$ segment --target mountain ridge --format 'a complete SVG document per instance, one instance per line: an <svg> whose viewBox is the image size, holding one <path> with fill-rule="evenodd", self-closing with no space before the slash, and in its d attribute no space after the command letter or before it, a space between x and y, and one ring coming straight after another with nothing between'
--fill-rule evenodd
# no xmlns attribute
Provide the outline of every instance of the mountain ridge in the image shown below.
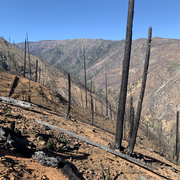
<svg viewBox="0 0 180 180"><path fill-rule="evenodd" d="M175 114L176 110L180 110L180 101L178 96L179 90L180 76L179 72L180 68L180 39L174 39L164 38L158 37L153 37L151 45L150 61L145 95L142 112L142 119L145 119L145 123L149 122L152 126L152 118L148 118L147 112L151 110L155 112L154 118L155 122L160 121L164 122L164 129L167 129L167 134L173 129L175 118ZM105 74L107 74L108 82L108 100L117 108L119 89L120 89L121 77L122 63L124 56L124 40L120 41L92 40L85 39L82 41L78 40L76 43L73 39L74 46L71 44L65 55L60 56L53 51L53 56L57 55L57 61L54 61L53 65L58 68L64 68L83 81L83 46L85 46L87 66L87 75L89 82L91 77L97 93L105 94ZM134 105L137 106L137 102L139 95L143 68L146 50L146 38L140 38L132 41L131 57L128 88L128 98L131 93L134 98ZM42 54L43 58L49 57L49 62L52 57L50 53ZM64 50L61 45L60 50ZM109 44L109 49L107 48Z"/></svg>

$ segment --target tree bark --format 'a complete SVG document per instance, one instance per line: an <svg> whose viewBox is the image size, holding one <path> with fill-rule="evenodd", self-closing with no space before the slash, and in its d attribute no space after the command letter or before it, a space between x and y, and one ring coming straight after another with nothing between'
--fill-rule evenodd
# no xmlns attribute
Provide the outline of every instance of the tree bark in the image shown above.
<svg viewBox="0 0 180 180"><path fill-rule="evenodd" d="M84 52L84 74L85 78L84 76L85 80L84 78L85 84L85 95L86 107L87 109L87 93L86 84L87 86L86 79L86 68L85 55L85 48L83 48Z"/></svg>
<svg viewBox="0 0 180 180"><path fill-rule="evenodd" d="M69 97L68 102L68 106L66 114L66 119L67 117L70 118L70 112L71 98L71 84L70 79L70 75L68 72L68 86L69 84L68 89L68 95Z"/></svg>
<svg viewBox="0 0 180 180"><path fill-rule="evenodd" d="M25 75L26 65L26 37L25 40L25 49L24 62L24 72L23 76L25 79Z"/></svg>
<svg viewBox="0 0 180 180"><path fill-rule="evenodd" d="M136 139L139 123L140 118L141 114L141 112L143 100L144 95L145 91L146 82L148 70L150 55L150 48L152 32L152 28L150 26L149 29L148 34L147 47L145 61L144 66L144 70L142 79L142 83L140 95L138 102L137 110L136 114L134 127L132 137L130 140L130 144L128 148L128 154L130 154L131 155L133 151L135 145Z"/></svg>
<svg viewBox="0 0 180 180"><path fill-rule="evenodd" d="M133 102L133 98L131 95L130 100L130 127L129 138L131 139L132 138L132 134L134 125L134 113Z"/></svg>
<svg viewBox="0 0 180 180"><path fill-rule="evenodd" d="M122 141L123 135L123 126L125 109L126 99L127 90L128 80L129 71L130 57L131 52L132 36L133 17L134 13L134 0L129 0L128 13L127 25L126 34L125 48L124 55L123 65L121 83L121 88L119 97L119 101L117 117L116 134L115 140L115 144L116 148L120 149Z"/></svg>

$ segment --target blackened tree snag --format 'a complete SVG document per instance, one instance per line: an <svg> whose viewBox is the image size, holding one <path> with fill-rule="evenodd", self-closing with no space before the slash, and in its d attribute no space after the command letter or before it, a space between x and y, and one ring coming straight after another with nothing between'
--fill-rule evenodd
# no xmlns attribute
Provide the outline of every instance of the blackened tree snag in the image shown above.
<svg viewBox="0 0 180 180"><path fill-rule="evenodd" d="M94 109L93 111L94 107L93 109L93 103L92 90L92 78L91 81L91 111L92 115L91 124L93 124L94 114Z"/></svg>
<svg viewBox="0 0 180 180"><path fill-rule="evenodd" d="M38 65L38 60L36 60L36 67L35 78L35 82L37 82L37 77Z"/></svg>
<svg viewBox="0 0 180 180"><path fill-rule="evenodd" d="M39 66L39 84L40 82L40 78L41 72L41 68Z"/></svg>
<svg viewBox="0 0 180 180"><path fill-rule="evenodd" d="M66 118L70 118L70 111L71 97L71 86L70 79L70 75L68 72L68 95L69 97L68 102L68 106L66 114Z"/></svg>
<svg viewBox="0 0 180 180"><path fill-rule="evenodd" d="M85 97L86 95L85 99L86 103L86 109L87 107L87 93L86 84L87 86L86 79L86 68L85 55L85 48L83 46L84 56L84 74L85 88Z"/></svg>
<svg viewBox="0 0 180 180"><path fill-rule="evenodd" d="M134 127L132 137L130 141L130 144L128 148L128 154L130 154L131 155L133 151L136 140L137 133L139 124L140 116L141 116L141 112L143 100L144 95L145 91L146 82L148 70L150 55L150 48L152 32L152 27L149 27L148 35L147 46L146 54L145 58L144 69L142 80L142 83L140 95L138 102L137 110L136 114Z"/></svg>
<svg viewBox="0 0 180 180"><path fill-rule="evenodd" d="M27 41L28 49L28 53L29 65L29 69L30 79L31 77L31 69L30 56L29 45L28 36L28 32L27 35Z"/></svg>
<svg viewBox="0 0 180 180"><path fill-rule="evenodd" d="M11 87L11 89L8 96L9 97L14 93L14 89L17 87L19 79L16 75L13 82L13 83Z"/></svg>
<svg viewBox="0 0 180 180"><path fill-rule="evenodd" d="M133 98L131 95L130 100L130 127L129 138L131 139L132 138L132 134L134 125L134 113L133 102Z"/></svg>
<svg viewBox="0 0 180 180"><path fill-rule="evenodd" d="M25 70L26 66L26 37L25 40L25 49L24 62L24 72L23 76L25 79L25 72L26 68Z"/></svg>
<svg viewBox="0 0 180 180"><path fill-rule="evenodd" d="M107 74L105 74L105 80L106 94L106 118L108 118L108 107L107 94Z"/></svg>
<svg viewBox="0 0 180 180"><path fill-rule="evenodd" d="M126 32L126 36L125 47L124 56L122 73L121 84L121 88L119 98L119 102L117 116L116 135L115 140L115 144L116 148L120 149L122 141L123 135L123 126L125 109L126 99L127 90L128 80L129 71L130 57L131 52L132 36L133 17L134 13L134 0L129 0L128 13L127 25Z"/></svg>
<svg viewBox="0 0 180 180"><path fill-rule="evenodd" d="M109 103L110 115L110 119L112 119L112 115L111 104Z"/></svg>
<svg viewBox="0 0 180 180"><path fill-rule="evenodd" d="M179 146L178 148L179 144L179 111L177 111L176 125L176 139L175 152L175 157L174 159L177 163L179 159Z"/></svg>

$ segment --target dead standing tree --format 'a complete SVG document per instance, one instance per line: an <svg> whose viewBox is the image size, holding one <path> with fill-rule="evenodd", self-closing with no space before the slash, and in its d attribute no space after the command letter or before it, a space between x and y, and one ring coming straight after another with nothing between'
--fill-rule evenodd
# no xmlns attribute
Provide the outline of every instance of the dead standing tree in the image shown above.
<svg viewBox="0 0 180 180"><path fill-rule="evenodd" d="M86 99L85 97L86 105L86 109L87 107L87 94L86 83L87 85L86 80L86 68L85 55L85 48L83 46L84 56L84 74L85 78L84 76L85 86L85 93Z"/></svg>
<svg viewBox="0 0 180 180"><path fill-rule="evenodd" d="M134 125L134 111L133 102L133 98L131 95L130 100L130 127L129 138L131 139L132 138L132 134Z"/></svg>
<svg viewBox="0 0 180 180"><path fill-rule="evenodd" d="M128 80L129 71L130 57L131 52L132 36L133 17L134 13L134 0L129 0L128 13L127 25L126 32L126 36L125 47L123 64L122 73L121 84L121 88L119 98L119 102L117 116L116 134L115 141L115 147L119 149L121 148L121 146L123 135L123 126L125 109L126 99L127 90Z"/></svg>
<svg viewBox="0 0 180 180"><path fill-rule="evenodd" d="M25 79L25 72L26 68L25 70L26 66L26 37L25 40L25 49L24 62L24 71L23 76Z"/></svg>
<svg viewBox="0 0 180 180"><path fill-rule="evenodd" d="M174 159L177 163L179 159L179 146L178 148L179 144L179 111L177 111L176 124L176 139L175 152L175 157Z"/></svg>
<svg viewBox="0 0 180 180"><path fill-rule="evenodd" d="M105 74L105 80L106 94L106 118L108 118L108 107L107 94L107 74Z"/></svg>
<svg viewBox="0 0 180 180"><path fill-rule="evenodd" d="M70 75L68 72L68 97L69 97L68 101L68 105L66 114L66 118L69 118L70 120L70 112L71 98L71 84L70 79Z"/></svg>
<svg viewBox="0 0 180 180"><path fill-rule="evenodd" d="M38 60L36 60L36 65L35 78L35 82L37 82L37 78L38 66Z"/></svg>
<svg viewBox="0 0 180 180"><path fill-rule="evenodd" d="M128 154L131 155L133 151L136 140L137 133L139 125L139 124L141 113L142 106L144 94L145 93L145 89L147 76L149 63L150 55L150 48L152 32L152 27L149 27L148 35L147 46L145 61L144 66L144 70L142 79L142 83L140 95L138 102L137 110L136 114L134 127L132 135L132 139L131 137L128 149Z"/></svg>
<svg viewBox="0 0 180 180"><path fill-rule="evenodd" d="M94 116L93 103L92 90L92 78L91 81L91 111L92 115L91 124L93 125Z"/></svg>
<svg viewBox="0 0 180 180"><path fill-rule="evenodd" d="M27 40L28 50L28 54L29 64L29 68L30 80L31 78L31 69L30 56L29 45L28 36L28 32L27 35Z"/></svg>

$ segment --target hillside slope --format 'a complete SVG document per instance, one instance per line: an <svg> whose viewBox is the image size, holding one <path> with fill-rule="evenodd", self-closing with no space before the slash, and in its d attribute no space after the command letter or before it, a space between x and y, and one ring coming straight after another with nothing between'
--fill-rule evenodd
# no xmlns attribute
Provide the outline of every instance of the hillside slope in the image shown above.
<svg viewBox="0 0 180 180"><path fill-rule="evenodd" d="M107 74L108 95L108 99L113 106L117 107L119 90L120 89L122 64L124 53L124 40L120 41L112 41L84 39L73 39L75 40L52 41L43 41L30 43L30 48L33 53L34 47L39 48L43 58L58 68L63 68L82 79L83 77L83 47L85 47L88 79L92 78L97 94L104 94L105 90L105 74ZM155 124L154 130L158 130L159 122L163 122L163 128L164 136L173 141L175 131L174 127L176 110L180 110L179 83L180 85L180 40L176 39L165 39L157 37L153 37L151 45L151 50L149 70L142 112L142 119L145 125L148 121L151 127ZM134 98L134 104L136 107L140 90L142 73L146 50L146 39L137 39L132 42L131 58L129 78L128 97L131 93ZM23 49L23 44L17 46Z"/></svg>
<svg viewBox="0 0 180 180"><path fill-rule="evenodd" d="M29 80L19 76L19 81L12 96L24 101L28 92L31 97L32 103L42 105L39 107L34 107L34 109L25 110L19 107L9 105L1 104L0 108L1 126L8 127L10 122L15 121L15 127L22 133L23 138L20 142L22 144L37 151L42 150L52 157L61 156L66 163L70 165L73 170L80 179L93 180L103 179L100 164L101 162L105 170L105 176L108 172L108 167L110 167L110 177L117 180L124 179L132 180L137 179L169 179L178 180L180 175L179 166L173 164L153 150L155 144L146 139L144 132L140 129L138 132L138 136L137 141L133 155L135 159L136 159L158 168L158 170L152 170L136 163L131 162L77 139L68 136L56 130L52 130L45 126L36 122L37 119L70 131L106 146L114 141L113 129L114 121L101 116L97 114L97 120L95 123L101 127L110 131L108 132L95 126L88 124L91 120L89 111L72 105L72 119L69 120L64 117L67 107L67 103L61 98L52 95L50 89L32 81L30 83L30 92L29 89ZM65 175L69 177L67 173L60 169L49 167L41 166L40 162L37 161L32 158L28 159L24 157L14 148L10 146L8 150L4 149L2 145L3 139L0 138L0 162L1 164L0 168L1 178L12 179L46 179L53 180L57 178L66 179ZM1 85L0 95L8 96L15 76L4 72L1 75L0 85ZM123 145L125 149L128 144L127 140L123 140ZM20 91L21 87L24 89L24 92ZM48 136L48 139L42 138Z"/></svg>

